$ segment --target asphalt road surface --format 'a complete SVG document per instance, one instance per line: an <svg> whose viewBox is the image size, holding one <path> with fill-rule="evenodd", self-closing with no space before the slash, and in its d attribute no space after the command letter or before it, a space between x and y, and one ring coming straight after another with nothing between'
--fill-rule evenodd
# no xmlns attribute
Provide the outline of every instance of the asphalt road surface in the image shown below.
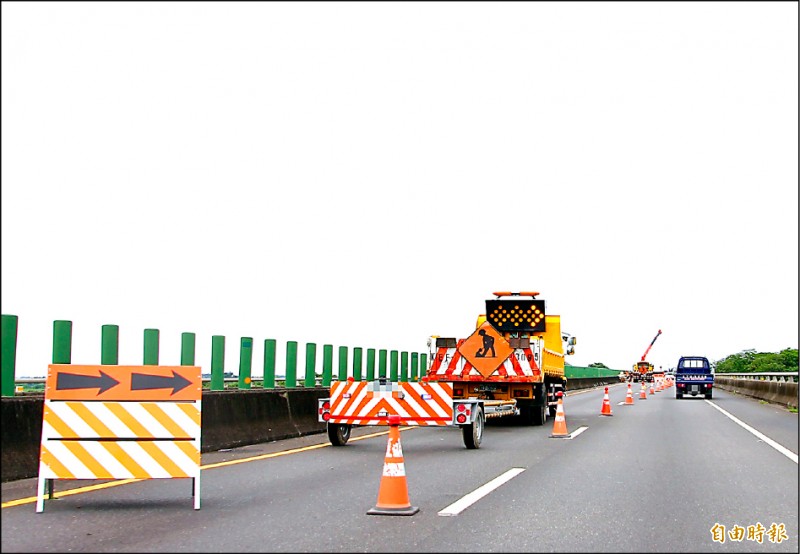
<svg viewBox="0 0 800 554"><path fill-rule="evenodd" d="M36 478L2 484L2 552L715 552L798 552L798 416L785 408L716 389L713 400L697 398L674 399L674 387L640 399L640 387L634 385L634 406L625 406L626 386L619 384L609 389L613 416L601 416L603 388L571 392L563 402L569 438L551 438L553 418L543 426L522 426L508 419L488 423L480 450L466 450L458 428L400 428L408 498L419 511L413 516L367 515L376 504L387 445L387 427L358 427L346 447L331 447L323 434L203 454L199 510L193 509L191 479L172 479L135 481L55 481L56 498L46 501L43 513L35 513Z"/></svg>

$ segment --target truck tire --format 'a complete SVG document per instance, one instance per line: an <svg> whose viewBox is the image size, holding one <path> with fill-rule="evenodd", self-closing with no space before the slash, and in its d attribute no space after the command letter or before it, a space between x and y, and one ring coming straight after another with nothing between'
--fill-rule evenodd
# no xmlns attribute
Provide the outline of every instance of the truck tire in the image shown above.
<svg viewBox="0 0 800 554"><path fill-rule="evenodd" d="M330 441L333 446L344 446L350 438L351 430L351 425L345 424L335 424L327 423L327 433Z"/></svg>
<svg viewBox="0 0 800 554"><path fill-rule="evenodd" d="M548 407L550 417L555 417L557 410L557 406L553 405L552 405Z"/></svg>
<svg viewBox="0 0 800 554"><path fill-rule="evenodd" d="M531 406L532 414L532 425L540 426L545 424L548 412L548 406Z"/></svg>
<svg viewBox="0 0 800 554"><path fill-rule="evenodd" d="M462 434L464 443L467 449L476 449L480 448L485 422L483 409L479 407L476 413L474 423L462 425Z"/></svg>
<svg viewBox="0 0 800 554"><path fill-rule="evenodd" d="M523 425L534 425L536 426L543 425L546 420L548 410L548 406L544 405L540 406L535 404L531 401L520 401L518 404L520 412L519 419Z"/></svg>
<svg viewBox="0 0 800 554"><path fill-rule="evenodd" d="M705 394L705 399L712 399L712 392L709 392Z"/></svg>
<svg viewBox="0 0 800 554"><path fill-rule="evenodd" d="M682 399L683 395L682 393L676 392L675 398L678 399Z"/></svg>

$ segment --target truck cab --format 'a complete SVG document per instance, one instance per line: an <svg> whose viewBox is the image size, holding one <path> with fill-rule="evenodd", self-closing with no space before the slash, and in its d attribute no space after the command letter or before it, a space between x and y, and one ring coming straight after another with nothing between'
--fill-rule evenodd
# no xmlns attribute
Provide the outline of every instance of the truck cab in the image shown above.
<svg viewBox="0 0 800 554"><path fill-rule="evenodd" d="M714 381L714 375L712 365L706 357L698 356L682 356L679 360L675 372L675 389L676 399L681 399L686 394L693 396L703 394L706 399L711 399L713 394L712 390Z"/></svg>

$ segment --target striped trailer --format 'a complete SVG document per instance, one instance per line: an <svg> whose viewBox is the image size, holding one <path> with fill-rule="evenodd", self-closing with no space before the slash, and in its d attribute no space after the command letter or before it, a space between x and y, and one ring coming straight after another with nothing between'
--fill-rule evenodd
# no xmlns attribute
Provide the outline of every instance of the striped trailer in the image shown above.
<svg viewBox="0 0 800 554"><path fill-rule="evenodd" d="M465 446L469 449L480 448L485 420L482 399L468 399L454 400L452 382L433 382L425 379L421 382L392 382L384 377L374 381L356 381L350 376L346 381L336 381L331 385L330 398L318 399L318 421L326 423L329 440L335 447L347 444L353 426L388 425L390 416L398 416L401 425L420 426L457 426L461 428Z"/></svg>

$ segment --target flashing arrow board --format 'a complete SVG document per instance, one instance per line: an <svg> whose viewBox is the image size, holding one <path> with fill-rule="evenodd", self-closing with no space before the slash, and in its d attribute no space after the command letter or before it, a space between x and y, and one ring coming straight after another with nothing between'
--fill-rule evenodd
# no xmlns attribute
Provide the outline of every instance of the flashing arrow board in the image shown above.
<svg viewBox="0 0 800 554"><path fill-rule="evenodd" d="M128 366L49 364L45 392L45 400L93 400L122 401L126 400L141 401L201 401L202 385L199 368L192 366Z"/></svg>
<svg viewBox="0 0 800 554"><path fill-rule="evenodd" d="M544 300L527 300L517 299L505 300L486 300L486 318L498 331L523 332L542 332L546 330L545 323L545 305Z"/></svg>

